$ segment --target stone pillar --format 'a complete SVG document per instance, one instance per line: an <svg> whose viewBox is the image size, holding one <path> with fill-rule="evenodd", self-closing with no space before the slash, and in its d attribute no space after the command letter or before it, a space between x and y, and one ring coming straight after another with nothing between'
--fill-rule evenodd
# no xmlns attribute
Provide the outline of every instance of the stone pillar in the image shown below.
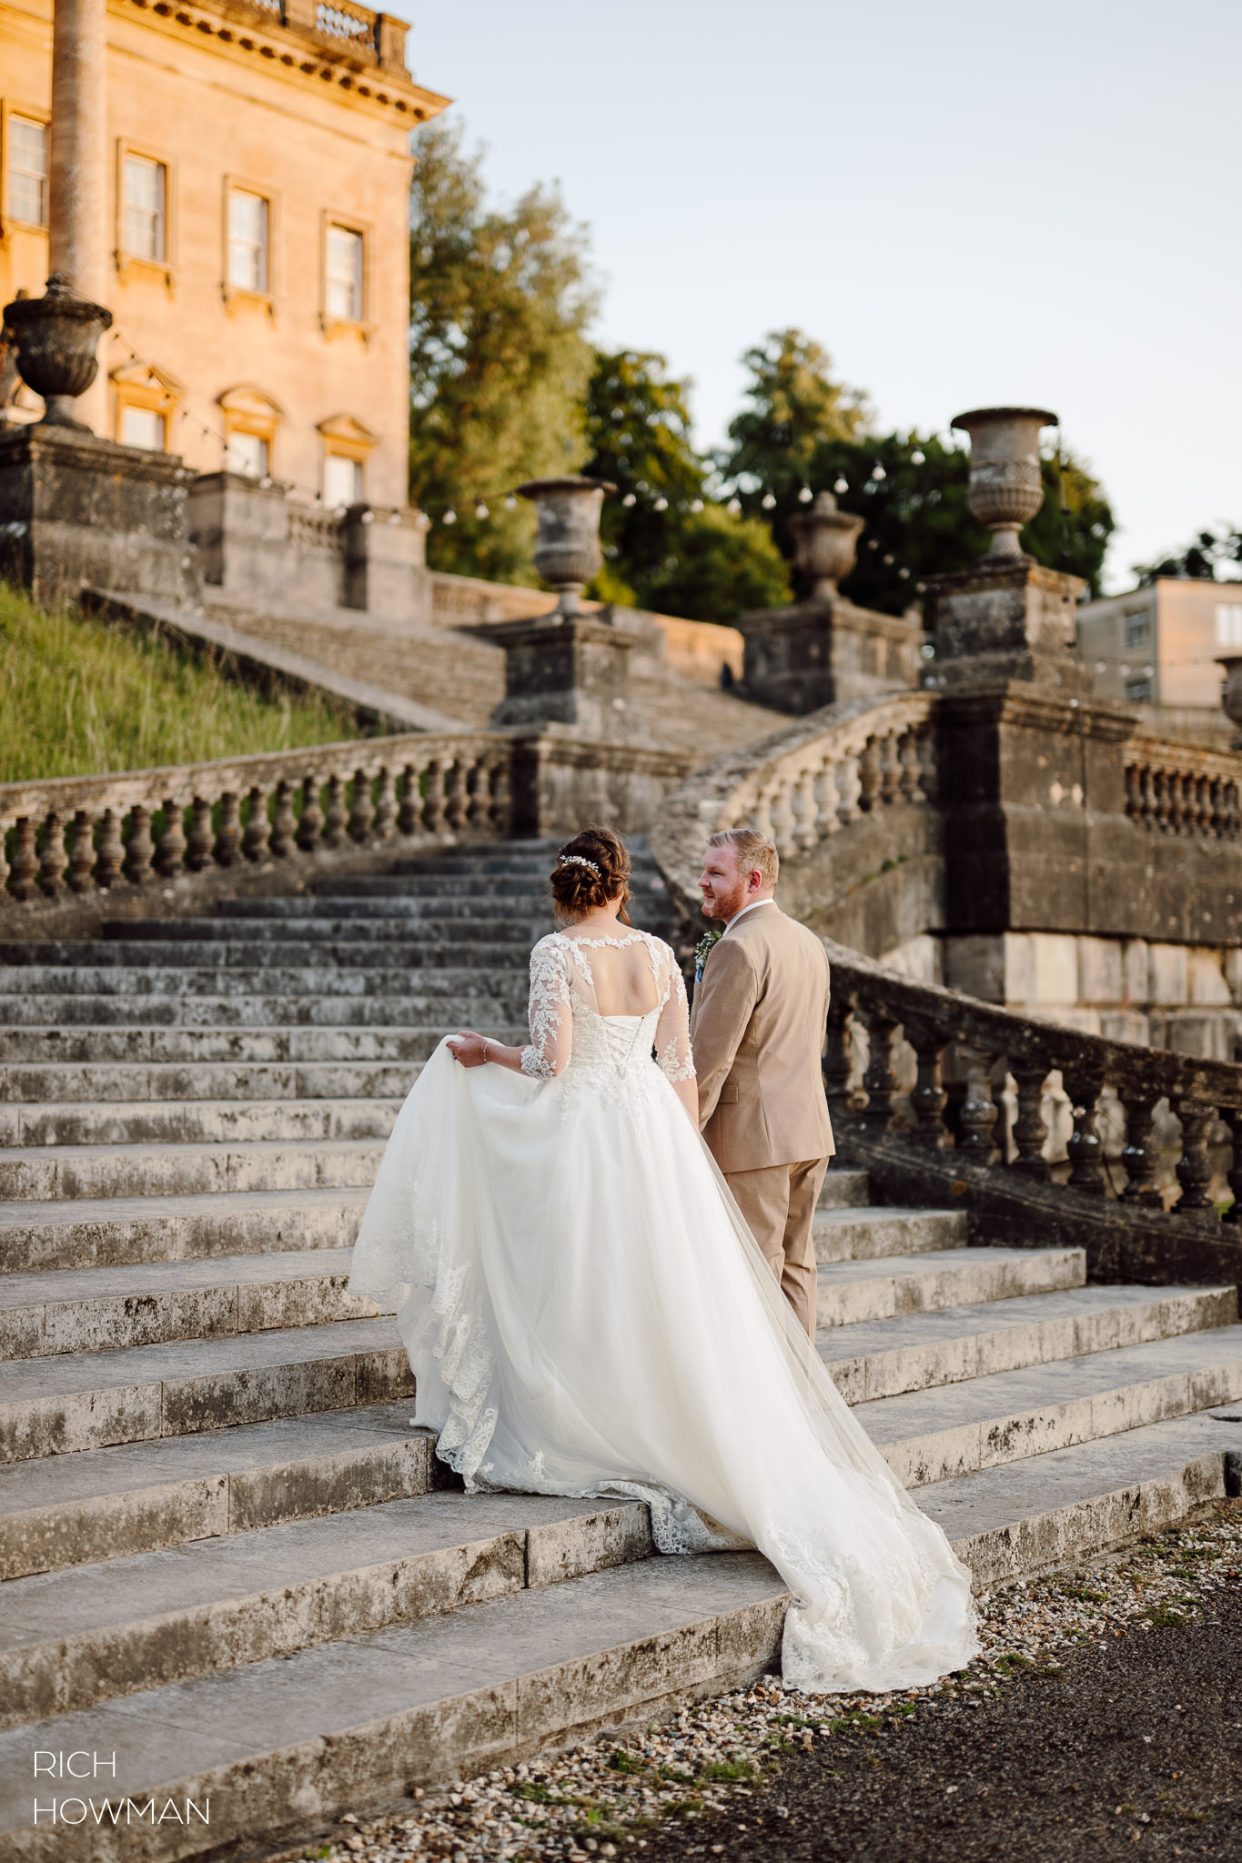
<svg viewBox="0 0 1242 1863"><path fill-rule="evenodd" d="M1225 676L1222 688L1221 700L1224 711L1235 728L1233 748L1242 750L1242 654L1220 657L1217 663L1223 667Z"/></svg>
<svg viewBox="0 0 1242 1863"><path fill-rule="evenodd" d="M431 624L431 582L425 563L426 525L422 513L410 507L378 509L367 505L353 505L346 512L342 538L345 557L345 605L364 611L373 620L398 626Z"/></svg>
<svg viewBox="0 0 1242 1863"><path fill-rule="evenodd" d="M505 648L506 695L491 719L497 726L526 726L558 723L575 727L582 734L611 742L643 743L647 734L630 701L629 661L638 636L586 613L562 617L559 613L524 621L485 624L473 631L495 640Z"/></svg>
<svg viewBox="0 0 1242 1863"><path fill-rule="evenodd" d="M66 275L76 296L104 305L110 292L107 257L110 241L110 197L107 125L106 0L54 0L49 202L50 272ZM81 395L77 415L96 432L107 433L107 370L102 368L93 385Z"/></svg>

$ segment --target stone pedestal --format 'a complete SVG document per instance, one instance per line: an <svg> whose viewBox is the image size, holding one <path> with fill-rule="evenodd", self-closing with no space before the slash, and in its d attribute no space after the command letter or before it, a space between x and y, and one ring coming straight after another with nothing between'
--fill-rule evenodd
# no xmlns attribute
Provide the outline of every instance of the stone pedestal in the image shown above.
<svg viewBox="0 0 1242 1863"><path fill-rule="evenodd" d="M643 742L646 733L630 702L629 663L636 637L588 614L563 616L556 614L525 620L487 624L475 631L504 646L506 657L506 697L494 712L492 722L499 726L525 726L558 723L574 726L580 733L608 741Z"/></svg>
<svg viewBox="0 0 1242 1863"><path fill-rule="evenodd" d="M1082 579L1044 568L1029 558L992 556L966 570L936 578L929 587L928 618L935 640L934 678L938 689L953 690L1013 680L1038 683L1042 688L1084 698L1091 690L1091 674L1076 650L1076 603L1085 585Z"/></svg>
<svg viewBox="0 0 1242 1863"><path fill-rule="evenodd" d="M915 686L919 677L921 632L916 622L860 609L836 595L822 595L787 607L740 616L732 624L745 638L741 693L752 701L798 716L828 705Z"/></svg>
<svg viewBox="0 0 1242 1863"><path fill-rule="evenodd" d="M84 586L152 595L193 604L199 597L201 575L198 554L190 542L187 521L187 472L177 456L132 448L75 430L35 423L0 435L0 575L29 589L41 602L75 598Z"/></svg>

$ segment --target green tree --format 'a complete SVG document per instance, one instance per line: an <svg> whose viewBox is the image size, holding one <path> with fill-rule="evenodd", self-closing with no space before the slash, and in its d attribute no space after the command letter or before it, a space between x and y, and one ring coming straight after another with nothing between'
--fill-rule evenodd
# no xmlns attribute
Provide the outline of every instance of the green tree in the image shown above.
<svg viewBox="0 0 1242 1863"><path fill-rule="evenodd" d="M1191 543L1154 562L1132 566L1141 586L1148 586L1159 577L1174 577L1205 580L1232 580L1242 562L1242 531L1236 526L1228 526L1218 530L1202 529Z"/></svg>
<svg viewBox="0 0 1242 1863"><path fill-rule="evenodd" d="M744 611L779 606L791 599L788 568L765 523L756 518L743 516L717 503L707 503L699 513L689 513L671 528L668 553L641 585L641 605L657 612L726 623Z"/></svg>
<svg viewBox="0 0 1242 1863"><path fill-rule="evenodd" d="M509 208L487 204L478 153L464 151L461 127L436 121L419 135L411 199L410 398L410 495L432 518L428 559L438 568L507 580L529 577L534 518L525 503L506 503L506 497L522 479L577 469L587 452L583 409L594 356L584 332L596 309L597 291L589 266L586 229L572 222L555 187L533 186Z"/></svg>
<svg viewBox="0 0 1242 1863"><path fill-rule="evenodd" d="M779 535L783 521L796 508L797 494L806 483L820 449L827 441L847 441L867 430L868 412L864 395L834 380L830 357L820 344L795 327L773 332L741 357L750 375L743 407L728 426L728 443L717 461L722 479L733 486L747 511L763 509Z"/></svg>

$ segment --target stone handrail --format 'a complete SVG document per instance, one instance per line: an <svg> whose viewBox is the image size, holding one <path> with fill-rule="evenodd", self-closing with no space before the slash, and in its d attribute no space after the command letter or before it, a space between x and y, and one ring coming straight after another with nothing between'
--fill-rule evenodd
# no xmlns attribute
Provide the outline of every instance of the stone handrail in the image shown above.
<svg viewBox="0 0 1242 1863"><path fill-rule="evenodd" d="M1127 744L1125 754L1126 815L1129 819L1150 830L1177 835L1197 835L1224 841L1242 840L1242 759L1235 753L1196 747L1173 739L1162 739L1139 731Z"/></svg>
<svg viewBox="0 0 1242 1863"><path fill-rule="evenodd" d="M1242 1067L1075 1031L914 980L826 940L834 975L824 1075L842 1149L869 1167L883 1194L968 1196L978 1239L1069 1243L1085 1246L1096 1278L1159 1281L1194 1275L1242 1280ZM1073 1128L1060 1159L1044 1114L1058 1079L1069 1102ZM1234 1199L1222 1215L1215 1199L1213 1146L1223 1128L1229 1142L1224 1176ZM1106 1107L1121 1128L1120 1183L1114 1183L1099 1124ZM1172 1148L1177 1189L1160 1185L1161 1152ZM957 1078L946 1081L946 1056Z"/></svg>
<svg viewBox="0 0 1242 1863"><path fill-rule="evenodd" d="M651 837L656 858L680 904L697 911L696 878L705 837L721 827L748 824L770 832L787 858L795 861L863 817L875 815L895 804L929 805L937 796L936 755L932 724L935 695L917 690L826 707L759 742L720 759L667 799Z"/></svg>
<svg viewBox="0 0 1242 1863"><path fill-rule="evenodd" d="M0 786L0 906L108 889L122 877L135 885L208 869L408 836L447 832L502 836L510 832L512 741L503 735L455 733L440 735L413 733L112 775L21 782Z"/></svg>

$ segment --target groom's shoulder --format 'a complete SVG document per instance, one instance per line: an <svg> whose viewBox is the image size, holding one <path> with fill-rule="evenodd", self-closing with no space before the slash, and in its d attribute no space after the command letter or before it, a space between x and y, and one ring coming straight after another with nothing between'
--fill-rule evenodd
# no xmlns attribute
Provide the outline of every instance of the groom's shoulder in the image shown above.
<svg viewBox="0 0 1242 1863"><path fill-rule="evenodd" d="M821 938L808 927L779 908L775 912L767 914L754 914L755 918L767 921L766 931L768 936L788 948L795 948L807 954L814 952L827 964L827 958Z"/></svg>

